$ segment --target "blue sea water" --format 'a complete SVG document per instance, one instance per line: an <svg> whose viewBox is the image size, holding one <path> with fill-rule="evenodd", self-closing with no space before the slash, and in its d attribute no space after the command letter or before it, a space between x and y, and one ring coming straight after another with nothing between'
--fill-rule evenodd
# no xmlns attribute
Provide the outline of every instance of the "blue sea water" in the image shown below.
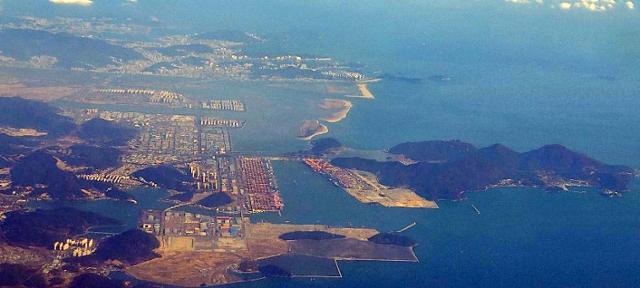
<svg viewBox="0 0 640 288"><path fill-rule="evenodd" d="M459 202L439 201L440 209L414 209L388 208L360 203L319 175L315 174L301 163L289 162L276 162L275 169L285 202L282 215L265 215L256 219L275 222L290 221L294 223L321 223L330 225L359 227L372 226L382 231L395 231L415 221L417 225L404 233L418 241L416 252L420 263L341 262L340 267L344 278L340 280L298 279L291 281L276 280L260 282L261 287L507 287L635 287L640 280L637 268L633 264L640 255L640 212L637 208L640 203L640 182L633 185L634 192L619 198L604 198L592 189L578 189L563 193L548 193L541 189L513 188L497 189L469 194L469 199ZM236 287L253 287L256 283L231 286ZM482 212L479 216L472 207L472 203Z"/></svg>
<svg viewBox="0 0 640 288"><path fill-rule="evenodd" d="M388 74L424 79L419 83L387 79L370 85L376 100L356 100L348 118L330 126L330 134L349 146L364 149L384 149L404 141L430 139L459 139L482 146L500 142L522 152L549 143L560 143L606 162L640 167L640 98L640 12L618 8L604 13L559 10L531 5L514 5L500 1L381 1L282 1L140 0L137 4L96 0L92 7L55 6L44 1L3 1L3 16L23 15L92 17L107 16L149 23L152 16L159 18L161 30L190 33L222 29L236 29L261 33L270 40L250 50L263 53L300 53L329 56L343 62L361 64L369 74ZM635 263L640 255L640 185L636 182L622 198L605 198L592 190L550 193L534 189L498 189L469 194L469 199L458 202L441 201L437 210L394 209L361 204L297 162L276 162L275 167L286 206L281 216L265 215L255 218L278 222L311 223L346 226L371 226L389 232L416 221L419 225L405 232L419 243L416 251L421 263L342 262L343 280L272 280L231 286L243 287L639 287L640 269ZM294 151L305 145L294 138L295 126L258 141L243 134L233 138L242 151ZM274 105L278 97L298 96L296 91L270 87L266 93L276 95L259 103ZM453 80L442 83L427 80L429 75L449 75ZM276 122L288 115L259 114ZM482 211L478 216L471 207L472 203ZM298 113L291 106L286 113ZM253 98L250 90L243 97Z"/></svg>

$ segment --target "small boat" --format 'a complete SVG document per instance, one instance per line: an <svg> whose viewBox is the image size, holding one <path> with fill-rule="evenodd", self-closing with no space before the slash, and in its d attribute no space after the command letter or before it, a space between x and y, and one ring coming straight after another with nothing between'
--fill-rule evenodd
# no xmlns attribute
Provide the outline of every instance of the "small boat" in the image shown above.
<svg viewBox="0 0 640 288"><path fill-rule="evenodd" d="M480 215L481 214L480 211L475 205L471 204L472 208L476 211L477 215Z"/></svg>

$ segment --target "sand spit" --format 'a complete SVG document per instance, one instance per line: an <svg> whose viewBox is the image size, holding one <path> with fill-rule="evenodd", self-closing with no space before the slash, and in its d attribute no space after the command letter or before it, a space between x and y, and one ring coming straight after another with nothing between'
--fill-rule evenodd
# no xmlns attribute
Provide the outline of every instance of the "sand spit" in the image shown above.
<svg viewBox="0 0 640 288"><path fill-rule="evenodd" d="M303 140L308 141L312 140L315 137L324 134L328 133L329 131L328 127L322 124L317 120L305 120L301 126L298 137Z"/></svg>
<svg viewBox="0 0 640 288"><path fill-rule="evenodd" d="M360 93L360 95L347 95L347 97L356 98L371 99L375 99L374 95L372 93L368 88L368 84L364 82L358 82L356 85Z"/></svg>
<svg viewBox="0 0 640 288"><path fill-rule="evenodd" d="M319 106L323 109L327 110L331 110L338 109L331 116L321 119L327 122L334 123L338 122L346 118L353 105L350 101L339 99L325 99Z"/></svg>

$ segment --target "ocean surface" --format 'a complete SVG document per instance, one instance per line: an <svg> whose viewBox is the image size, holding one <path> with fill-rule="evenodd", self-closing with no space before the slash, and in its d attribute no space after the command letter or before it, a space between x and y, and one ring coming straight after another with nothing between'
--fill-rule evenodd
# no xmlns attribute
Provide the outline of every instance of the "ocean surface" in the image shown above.
<svg viewBox="0 0 640 288"><path fill-rule="evenodd" d="M92 7L54 6L44 2L3 1L0 16L36 15L40 16L113 17L134 22L151 23L151 17L159 18L158 33L190 33L223 29L249 30L263 35L270 41L247 48L252 54L290 53L330 56L344 63L355 63L371 75L395 75L369 86L376 100L352 99L354 106L347 119L329 126L329 135L356 149L380 150L408 140L459 139L482 147L499 142L522 152L549 143L559 143L608 163L640 167L640 12L617 8L608 12L564 11L543 6L511 4L501 0L471 1L442 0L426 1L303 1L285 0L263 1L143 1L133 4L96 1ZM298 162L275 162L275 167L285 204L282 215L259 215L254 220L348 226L371 226L383 231L397 230L415 221L417 225L405 233L420 243L416 250L420 263L340 262L343 280L300 279L263 281L230 286L237 287L636 287L640 285L640 223L640 185L637 181L622 198L605 198L592 189L578 189L565 193L550 193L535 189L497 189L468 194L468 199L460 202L441 201L437 210L397 209L361 204ZM235 150L276 154L303 149L307 144L295 138L298 122L313 115L313 99L322 99L321 88L304 85L272 85L217 82L190 90L204 99L209 93L245 99L249 110L248 129L232 132ZM435 82L428 79L431 75L448 75L452 81ZM130 211L115 204L114 211ZM472 203L481 211L480 216L472 209ZM408 81L402 77L418 78L422 81Z"/></svg>
<svg viewBox="0 0 640 288"><path fill-rule="evenodd" d="M304 279L263 281L263 282L230 286L237 287L307 287L636 287L640 280L636 261L640 255L640 210L640 180L633 184L634 192L619 198L604 198L592 189L578 189L563 193L549 193L539 189L505 188L468 194L469 199L459 202L441 201L439 209L414 209L388 208L360 203L325 179L298 162L277 162L274 166L285 202L282 215L265 215L255 220L300 223L320 223L337 226L372 226L382 231L396 231L415 221L417 225L404 232L419 243L415 250L420 263L398 263L343 261L339 263L344 278L340 280ZM471 205L475 205L481 213L477 214Z"/></svg>

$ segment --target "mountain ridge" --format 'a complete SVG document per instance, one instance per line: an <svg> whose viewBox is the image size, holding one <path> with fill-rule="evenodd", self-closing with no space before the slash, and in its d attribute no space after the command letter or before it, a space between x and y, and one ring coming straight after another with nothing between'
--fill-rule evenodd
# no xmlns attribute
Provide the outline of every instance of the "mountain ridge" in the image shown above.
<svg viewBox="0 0 640 288"><path fill-rule="evenodd" d="M332 164L344 168L368 171L377 175L382 184L395 187L408 187L429 200L446 199L461 199L464 192L484 189L492 186L509 184L514 185L564 189L569 185L579 184L592 186L606 190L625 191L633 177L633 168L617 165L608 165L558 144L546 145L530 151L519 153L501 144L497 144L479 149L471 144L457 141L429 141L405 143L393 147L390 152L394 154L401 154L414 160L419 159L416 163L407 165L397 162L383 162L355 157L349 158L334 158Z"/></svg>

